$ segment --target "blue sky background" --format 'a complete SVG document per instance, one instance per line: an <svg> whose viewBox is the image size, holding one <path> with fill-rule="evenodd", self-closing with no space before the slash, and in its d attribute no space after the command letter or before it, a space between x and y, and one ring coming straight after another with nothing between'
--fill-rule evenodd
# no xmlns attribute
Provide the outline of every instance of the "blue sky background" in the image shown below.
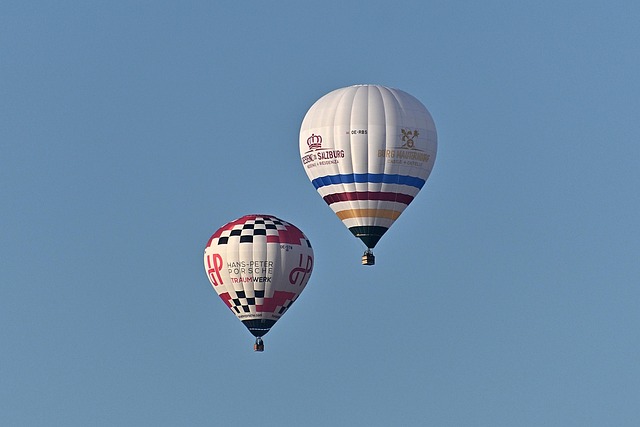
<svg viewBox="0 0 640 427"><path fill-rule="evenodd" d="M30 2L7 0L0 5L0 402L0 425L44 425L246 425L259 421L263 426L390 425L476 426L640 426L640 225L640 143L640 3L633 1L402 1L154 2L150 1ZM363 245L350 235L309 184L298 157L298 130L305 112L320 96L337 88L362 82L401 88L419 98L433 114L440 138L435 169L421 193L376 248L377 266L360 266ZM223 224L247 213L273 213L303 229L314 245L316 264L310 283L296 304L265 338L266 352L253 353L251 335L216 296L203 271L202 252L208 237Z"/></svg>

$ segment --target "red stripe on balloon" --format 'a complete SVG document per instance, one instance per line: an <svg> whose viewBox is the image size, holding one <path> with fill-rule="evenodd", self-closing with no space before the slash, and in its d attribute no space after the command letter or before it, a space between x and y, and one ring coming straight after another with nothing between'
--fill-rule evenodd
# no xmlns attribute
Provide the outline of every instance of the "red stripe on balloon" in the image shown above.
<svg viewBox="0 0 640 427"><path fill-rule="evenodd" d="M296 297L296 293L281 291L274 291L274 294L272 298L264 298L264 304L256 304L256 312L269 312L271 313L276 312L276 308L280 306L284 306L287 300L293 301Z"/></svg>
<svg viewBox="0 0 640 427"><path fill-rule="evenodd" d="M219 294L219 296L223 301L229 308L232 308L231 299L231 298L228 292L224 293Z"/></svg>
<svg viewBox="0 0 640 427"><path fill-rule="evenodd" d="M349 192L345 193L336 193L327 195L323 198L328 205L338 202L361 200L375 200L397 202L409 205L414 198L415 197L401 193L383 192Z"/></svg>

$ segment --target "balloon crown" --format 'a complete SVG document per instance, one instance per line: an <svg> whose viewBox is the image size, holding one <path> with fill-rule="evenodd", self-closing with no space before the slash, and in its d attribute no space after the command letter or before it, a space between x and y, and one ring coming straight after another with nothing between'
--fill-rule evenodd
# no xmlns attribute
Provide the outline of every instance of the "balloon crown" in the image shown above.
<svg viewBox="0 0 640 427"><path fill-rule="evenodd" d="M317 149L321 148L322 144L322 137L319 135L312 134L307 140L307 142L309 149Z"/></svg>

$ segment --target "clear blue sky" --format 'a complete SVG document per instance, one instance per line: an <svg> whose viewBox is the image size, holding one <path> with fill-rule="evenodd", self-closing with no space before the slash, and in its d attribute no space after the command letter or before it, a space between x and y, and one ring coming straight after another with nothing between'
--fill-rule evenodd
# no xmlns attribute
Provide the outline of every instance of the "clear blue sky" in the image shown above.
<svg viewBox="0 0 640 427"><path fill-rule="evenodd" d="M214 2L91 1L31 2L8 0L0 4L0 393L0 425L133 426L219 425L308 426L344 425L519 426L640 426L640 172L640 4L636 1L342 1ZM421 193L376 248L376 267L360 266L363 245L346 230L309 184L298 157L298 132L304 114L314 101L331 90L360 82L401 88L420 99L432 113L440 136L435 169ZM251 336L218 298L205 277L201 254L209 236L222 224L248 213L272 213L300 227L314 244L316 267L299 301L265 338L266 352L253 353Z"/></svg>

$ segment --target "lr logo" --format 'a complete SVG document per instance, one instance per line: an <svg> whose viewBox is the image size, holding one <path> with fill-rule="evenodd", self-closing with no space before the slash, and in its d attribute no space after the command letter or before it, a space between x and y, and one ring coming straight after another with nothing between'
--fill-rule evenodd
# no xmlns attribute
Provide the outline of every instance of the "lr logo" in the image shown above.
<svg viewBox="0 0 640 427"><path fill-rule="evenodd" d="M220 274L220 270L222 267L223 263L221 255L217 254L213 254L211 255L207 255L208 273L209 277L215 287L216 286L223 284L223 281Z"/></svg>
<svg viewBox="0 0 640 427"><path fill-rule="evenodd" d="M304 283L306 276L312 272L313 264L313 260L311 256L307 256L306 263L303 267L303 254L300 254L299 265L297 268L292 269L289 275L289 280L292 285L296 284L300 278L299 286Z"/></svg>

